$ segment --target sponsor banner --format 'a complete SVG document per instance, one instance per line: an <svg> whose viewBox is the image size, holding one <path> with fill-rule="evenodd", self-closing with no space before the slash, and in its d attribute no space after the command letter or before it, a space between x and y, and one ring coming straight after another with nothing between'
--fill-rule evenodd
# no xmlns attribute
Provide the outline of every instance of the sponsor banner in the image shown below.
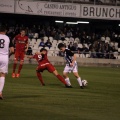
<svg viewBox="0 0 120 120"><path fill-rule="evenodd" d="M103 19L116 20L120 20L120 7L112 6L107 6L93 5L84 5L86 4L83 5L82 3L81 8L81 16L79 17L83 18L98 19Z"/></svg>
<svg viewBox="0 0 120 120"><path fill-rule="evenodd" d="M0 0L0 12L10 13L14 13L14 0Z"/></svg>
<svg viewBox="0 0 120 120"><path fill-rule="evenodd" d="M36 2L32 1L31 2L29 1L17 1L16 3L16 7L15 11L16 13L25 14L32 14L39 15L52 16L71 17L80 17L80 5L66 3L50 2L41 2L37 1L39 2L35 1Z"/></svg>

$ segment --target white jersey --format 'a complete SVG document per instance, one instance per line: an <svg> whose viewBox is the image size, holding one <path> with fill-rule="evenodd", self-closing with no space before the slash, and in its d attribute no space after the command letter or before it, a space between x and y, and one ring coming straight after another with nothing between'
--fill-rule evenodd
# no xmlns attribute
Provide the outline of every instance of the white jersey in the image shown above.
<svg viewBox="0 0 120 120"><path fill-rule="evenodd" d="M10 40L8 36L6 35L0 34L0 55L8 55L9 53L9 48Z"/></svg>

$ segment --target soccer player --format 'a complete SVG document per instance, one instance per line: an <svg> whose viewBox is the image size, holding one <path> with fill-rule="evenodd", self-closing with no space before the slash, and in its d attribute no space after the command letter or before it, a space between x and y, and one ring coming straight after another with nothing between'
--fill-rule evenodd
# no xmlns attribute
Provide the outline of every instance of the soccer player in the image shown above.
<svg viewBox="0 0 120 120"><path fill-rule="evenodd" d="M8 74L8 64L9 50L9 46L10 48L10 52L14 52L14 49L11 43L10 42L10 38L9 40L8 36L4 35L6 34L6 28L4 26L0 26L0 99L3 99L2 92L4 87L5 81L5 76L7 72Z"/></svg>
<svg viewBox="0 0 120 120"><path fill-rule="evenodd" d="M70 80L68 76L68 72L69 73L72 71L75 77L76 77L81 89L83 89L83 87L81 79L78 73L78 68L76 60L76 55L68 49L66 47L63 43L59 43L58 46L59 49L63 52L64 52L64 56L66 61L66 65L63 72L63 77L64 75L65 80L67 83L68 84L71 86L71 84Z"/></svg>
<svg viewBox="0 0 120 120"><path fill-rule="evenodd" d="M48 70L49 72L54 74L66 87L71 88L70 84L69 87L66 82L62 76L60 75L59 74L55 68L49 61L47 57L47 50L43 48L42 48L39 53L37 53L33 56L28 56L28 58L35 58L36 59L38 63L38 67L36 69L36 73L38 78L43 86L45 85L45 84L42 77L41 72L45 71L43 70Z"/></svg>
<svg viewBox="0 0 120 120"><path fill-rule="evenodd" d="M14 59L13 70L12 77L15 78L15 77L19 78L20 77L20 73L24 62L25 51L26 53L28 49L28 36L27 38L25 30L21 30L20 34L16 36L15 37L13 41L15 42L15 55ZM17 64L20 59L20 62L17 74L15 72L17 65Z"/></svg>

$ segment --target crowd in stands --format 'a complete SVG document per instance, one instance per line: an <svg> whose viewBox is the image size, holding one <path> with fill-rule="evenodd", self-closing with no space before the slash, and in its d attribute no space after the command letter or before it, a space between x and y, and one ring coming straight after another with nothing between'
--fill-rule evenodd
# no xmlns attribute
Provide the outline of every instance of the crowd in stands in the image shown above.
<svg viewBox="0 0 120 120"><path fill-rule="evenodd" d="M7 35L12 39L15 35L19 34L20 29L25 28L28 36L30 40L30 42L34 39L38 44L38 48L41 47L47 47L50 49L52 48L52 50L57 50L57 48L56 47L59 42L63 42L67 47L76 53L81 54L85 55L84 56L88 55L88 57L95 58L106 58L115 59L117 58L116 55L119 55L120 51L120 32L116 32L108 30L103 31L100 33L93 32L89 33L85 31L81 31L79 27L70 27L66 26L62 28L54 26L42 26L44 25L38 26L34 25L31 27L24 27L22 24L20 27L17 25L14 27L8 27L8 30ZM33 47L29 47L31 50L32 52ZM47 40L43 39L47 36ZM50 39L48 38L52 38L52 40ZM36 41L40 40L39 41L39 42ZM55 45L52 44L55 43ZM53 49L54 46L55 49ZM62 55L61 52L60 55Z"/></svg>

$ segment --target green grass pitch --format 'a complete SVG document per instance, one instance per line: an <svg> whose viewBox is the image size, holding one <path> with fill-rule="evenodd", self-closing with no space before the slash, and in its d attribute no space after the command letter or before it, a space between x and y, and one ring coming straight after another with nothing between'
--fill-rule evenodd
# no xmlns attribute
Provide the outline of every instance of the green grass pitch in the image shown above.
<svg viewBox="0 0 120 120"><path fill-rule="evenodd" d="M90 67L79 67L79 73L83 79L89 80L88 81L88 87L85 88L87 89L80 89L77 82L76 78L74 78L72 74L69 75L70 77L73 88L65 88L63 84L58 81L56 77L49 73L47 71L43 73L43 77L46 84L46 86L41 86L39 81L36 76L35 71L36 65L24 65L21 73L21 77L17 79L18 78L12 79L14 78L11 78L12 69L12 65L10 65L9 68L9 73L6 78L6 81L4 90L3 94L5 99L0 101L0 120L120 120L120 68ZM62 71L64 66L58 66L56 67L60 74L62 74Z"/></svg>

